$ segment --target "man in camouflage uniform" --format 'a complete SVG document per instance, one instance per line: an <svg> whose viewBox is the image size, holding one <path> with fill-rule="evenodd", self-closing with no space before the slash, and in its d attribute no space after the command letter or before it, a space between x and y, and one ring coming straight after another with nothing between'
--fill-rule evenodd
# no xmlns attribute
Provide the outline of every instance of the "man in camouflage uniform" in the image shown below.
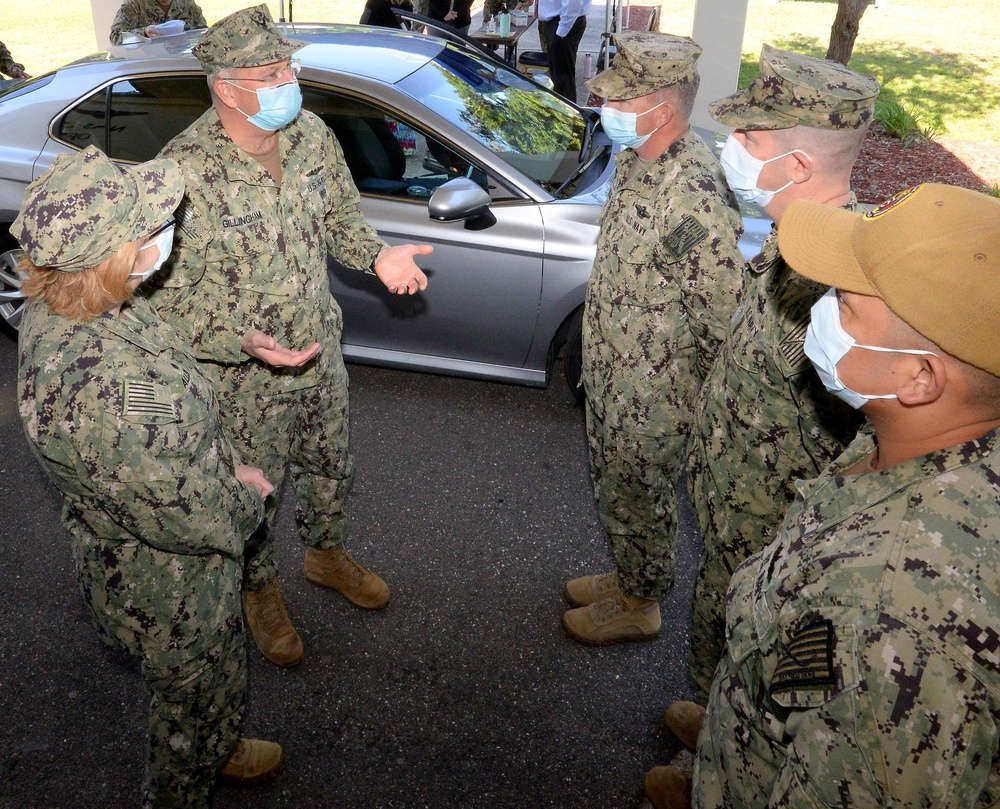
<svg viewBox="0 0 1000 809"><path fill-rule="evenodd" d="M0 42L0 74L4 74L14 79L21 80L30 78L30 75L25 72L23 65L14 61L10 51L3 42ZM0 90L6 82L0 81Z"/></svg>
<svg viewBox="0 0 1000 809"><path fill-rule="evenodd" d="M101 305L74 317L51 311L43 292L102 271L101 288L135 289L141 272L160 257L150 236L173 214L185 188L179 169L171 160L119 169L95 147L56 158L52 168L27 188L24 208L11 229L32 261L20 338L19 392L20 412L32 450L64 497L63 524L71 534L74 565L89 612L103 640L135 656L151 692L144 807L207 807L216 773L250 781L279 769L285 757L277 744L237 738L246 688L245 644L240 605L244 543L263 517L262 495L271 489L259 471L240 465L219 424L213 387L177 335L141 299L101 298ZM146 243L133 264L127 285L100 268L134 240Z"/></svg>
<svg viewBox="0 0 1000 809"><path fill-rule="evenodd" d="M431 252L431 246L387 246L361 216L359 196L334 135L314 114L298 113L301 97L290 56L306 43L286 38L274 25L265 4L231 14L207 31L194 50L209 77L215 106L164 147L162 155L178 160L187 181L170 272L151 299L161 315L187 339L218 392L222 417L242 455L278 486L288 464L298 500L296 519L306 547L305 573L309 582L337 589L358 606L374 610L386 606L390 595L384 580L351 559L342 546L348 530L343 505L351 482L353 461L348 451L348 379L340 348L342 321L340 309L331 296L327 271L328 251L344 264L376 275L393 294L413 294L427 285L412 256ZM268 530L276 511L276 496L268 499L266 524L247 544L244 605L251 630L263 654L277 665L293 666L302 660L302 641L289 620L279 593L274 549Z"/></svg>
<svg viewBox="0 0 1000 809"><path fill-rule="evenodd" d="M674 579L675 487L682 466L696 392L718 348L737 303L743 260L737 244L743 227L736 202L710 149L688 125L698 85L696 61L702 49L689 38L646 33L618 35L615 65L589 82L589 90L610 100L601 114L608 134L626 147L616 158L615 178L602 219L596 258L585 302L583 341L583 381L587 396L587 428L595 490L601 520L610 540L618 572L568 581L564 595L576 608L566 612L562 624L571 638L596 645L655 637L661 626L658 601L670 588Z"/></svg>
<svg viewBox="0 0 1000 809"><path fill-rule="evenodd" d="M207 23L201 9L194 0L124 0L112 24L110 36L110 40L113 45L122 45L124 33L151 38L158 36L151 27L172 20L184 20L186 30L207 28Z"/></svg>
<svg viewBox="0 0 1000 809"><path fill-rule="evenodd" d="M826 288L794 274L783 261L773 232L759 255L748 262L740 306L695 407L688 483L704 546L694 591L691 670L700 703L705 701L724 643L725 595L731 575L742 561L763 548L772 538L794 493L793 480L815 476L855 435L862 419L825 392L802 350L810 308ZM853 210L857 201L850 189L850 175L873 112L878 83L836 63L763 46L759 76L745 90L709 106L717 121L734 128L721 158L730 185L740 199L758 204L777 224L791 201L803 198ZM686 732L668 717L668 723L689 744L698 731Z"/></svg>
<svg viewBox="0 0 1000 809"><path fill-rule="evenodd" d="M1000 589L997 584L1000 460L1000 314L1000 201L966 189L927 184L901 193L869 214L861 215L806 202L793 203L779 227L779 248L793 268L837 291L814 309L810 352L837 393L862 408L875 434L862 434L819 479L803 482L774 543L737 570L729 590L728 645L713 684L695 767L694 805L702 809L778 806L939 807L995 806L1000 799L997 695L1000 691Z"/></svg>

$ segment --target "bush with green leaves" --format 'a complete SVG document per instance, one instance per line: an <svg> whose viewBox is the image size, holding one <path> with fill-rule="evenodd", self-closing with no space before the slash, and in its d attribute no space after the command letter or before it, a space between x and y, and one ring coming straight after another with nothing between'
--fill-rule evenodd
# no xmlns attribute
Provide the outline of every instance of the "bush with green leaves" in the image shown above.
<svg viewBox="0 0 1000 809"><path fill-rule="evenodd" d="M937 136L935 128L927 124L920 112L912 112L896 99L876 100L874 120L882 124L886 134L900 140L906 145L911 145L919 141L933 141Z"/></svg>

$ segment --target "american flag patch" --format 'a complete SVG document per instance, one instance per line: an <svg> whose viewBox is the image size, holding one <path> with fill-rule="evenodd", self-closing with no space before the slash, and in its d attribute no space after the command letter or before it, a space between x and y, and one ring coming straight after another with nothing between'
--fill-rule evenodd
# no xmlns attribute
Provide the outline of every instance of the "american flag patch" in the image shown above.
<svg viewBox="0 0 1000 809"><path fill-rule="evenodd" d="M780 349L786 361L790 367L794 369L803 364L807 360L804 350L804 344L810 320L807 316L804 321L800 322L785 338L780 345Z"/></svg>
<svg viewBox="0 0 1000 809"><path fill-rule="evenodd" d="M708 235L707 229L691 216L687 215L682 219L680 224L666 236L665 243L667 248L675 259L680 259Z"/></svg>
<svg viewBox="0 0 1000 809"><path fill-rule="evenodd" d="M835 685L833 662L833 628L831 620L822 620L810 624L796 633L794 637L787 643L772 678L771 693L812 688L827 688Z"/></svg>
<svg viewBox="0 0 1000 809"><path fill-rule="evenodd" d="M125 380L123 394L123 408L125 416L159 416L174 417L174 411L172 398L168 387L142 380Z"/></svg>

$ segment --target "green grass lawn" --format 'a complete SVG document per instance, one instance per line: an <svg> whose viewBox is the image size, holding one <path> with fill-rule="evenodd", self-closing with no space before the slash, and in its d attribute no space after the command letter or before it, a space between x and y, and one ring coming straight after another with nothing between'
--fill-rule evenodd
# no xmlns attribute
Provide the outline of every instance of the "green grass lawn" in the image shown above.
<svg viewBox="0 0 1000 809"><path fill-rule="evenodd" d="M882 0L880 8L869 7L862 19L851 68L876 76L882 85L882 98L899 100L938 134L1000 147L1000 52L995 41L1000 28L1000 0ZM34 0L20 3L0 2L0 37L31 73L38 74L96 50L90 4L85 0ZM753 78L762 42L818 56L825 55L837 0L750 0L743 50L742 87ZM293 17L299 21L357 22L364 0L292 0ZM686 35L691 34L695 0L665 0L661 5L661 30ZM251 0L200 0L209 23L247 4ZM276 0L267 2L277 19L279 6Z"/></svg>

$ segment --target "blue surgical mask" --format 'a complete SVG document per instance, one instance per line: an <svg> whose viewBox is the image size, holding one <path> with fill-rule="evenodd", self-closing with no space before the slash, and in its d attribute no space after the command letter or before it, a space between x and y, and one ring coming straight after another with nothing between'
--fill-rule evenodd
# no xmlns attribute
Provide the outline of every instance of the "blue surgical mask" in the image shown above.
<svg viewBox="0 0 1000 809"><path fill-rule="evenodd" d="M246 118L250 123L265 131L276 131L294 120L301 108L302 100L301 90L296 79L282 84L250 91L256 93L260 108L259 112Z"/></svg>
<svg viewBox="0 0 1000 809"><path fill-rule="evenodd" d="M861 408L873 399L897 399L897 394L878 395L857 393L844 385L837 372L837 365L853 347L880 352L919 355L934 355L933 352L921 350L905 350L858 344L843 328L841 323L837 290L832 288L814 304L811 310L811 321L808 327L804 347L805 352L815 367L820 378L827 390L855 409Z"/></svg>
<svg viewBox="0 0 1000 809"><path fill-rule="evenodd" d="M661 103L641 113L627 112L605 105L601 109L601 119L603 128L610 139L624 147L635 149L641 147L656 130L642 136L636 135L637 120L639 116L649 113L661 106L666 102Z"/></svg>
<svg viewBox="0 0 1000 809"><path fill-rule="evenodd" d="M728 184L739 201L756 205L762 209L766 208L777 194L792 185L792 181L773 191L759 188L758 183L761 172L766 164L780 159L796 152L810 156L801 150L793 150L766 160L761 160L751 155L742 142L730 134L720 155L720 159Z"/></svg>
<svg viewBox="0 0 1000 809"><path fill-rule="evenodd" d="M139 277L141 283L160 270L170 254L172 247L175 224L171 223L156 235L155 240L141 247L140 251L153 248L159 249L159 255L153 267L145 272L141 273L130 273L128 277Z"/></svg>

